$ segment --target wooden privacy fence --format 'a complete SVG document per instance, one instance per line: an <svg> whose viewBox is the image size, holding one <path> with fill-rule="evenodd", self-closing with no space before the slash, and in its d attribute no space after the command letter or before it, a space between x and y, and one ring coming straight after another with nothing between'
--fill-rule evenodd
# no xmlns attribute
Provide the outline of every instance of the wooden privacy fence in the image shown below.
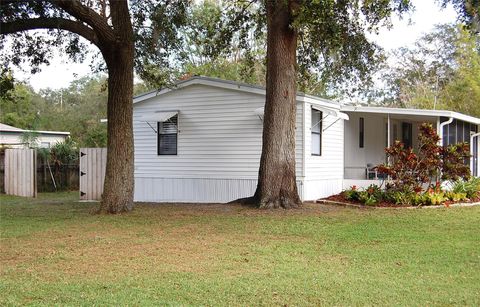
<svg viewBox="0 0 480 307"><path fill-rule="evenodd" d="M5 162L4 176L5 194L29 197L37 197L36 168L37 155L35 149L5 149Z"/></svg>
<svg viewBox="0 0 480 307"><path fill-rule="evenodd" d="M105 177L107 148L80 148L80 200L100 200L103 192L104 181Z"/></svg>

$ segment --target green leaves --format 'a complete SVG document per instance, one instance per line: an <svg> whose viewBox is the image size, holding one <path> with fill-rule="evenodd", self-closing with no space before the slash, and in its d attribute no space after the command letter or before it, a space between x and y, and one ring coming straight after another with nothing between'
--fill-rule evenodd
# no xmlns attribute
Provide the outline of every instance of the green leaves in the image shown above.
<svg viewBox="0 0 480 307"><path fill-rule="evenodd" d="M480 48L479 38L472 35L460 25L438 25L431 33L427 33L416 42L414 47L397 49L391 56L393 65L386 67L381 79L386 80L384 86L384 95L380 100L376 98L376 102L393 103L398 106L414 108L441 109L454 110L474 116L480 116L480 108L478 102L480 98Z"/></svg>

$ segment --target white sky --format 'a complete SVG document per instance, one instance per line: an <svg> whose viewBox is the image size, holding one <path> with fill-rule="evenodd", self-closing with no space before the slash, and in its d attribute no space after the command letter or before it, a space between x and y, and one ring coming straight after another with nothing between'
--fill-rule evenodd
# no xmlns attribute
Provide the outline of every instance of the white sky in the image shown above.
<svg viewBox="0 0 480 307"><path fill-rule="evenodd" d="M394 17L393 26L391 30L383 29L379 35L371 36L378 44L387 50L394 49L403 46L407 46L413 44L422 34L430 31L435 24L455 22L456 16L455 12L451 6L441 10L434 0L413 0L416 10L409 16L405 16L403 20ZM44 88L51 88L56 89L68 86L71 81L91 73L88 58L83 64L79 63L73 63L65 56L60 53L51 60L51 65L42 67L42 71L34 75L16 70L14 71L14 75L17 79L24 80L28 80L33 87L37 90Z"/></svg>

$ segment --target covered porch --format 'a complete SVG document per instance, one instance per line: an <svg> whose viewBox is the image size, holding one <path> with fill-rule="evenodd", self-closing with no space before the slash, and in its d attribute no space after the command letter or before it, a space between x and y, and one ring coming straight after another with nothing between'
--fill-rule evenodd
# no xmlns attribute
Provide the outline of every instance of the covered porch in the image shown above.
<svg viewBox="0 0 480 307"><path fill-rule="evenodd" d="M371 179L380 181L383 179L373 168L378 165L386 162L385 147L388 147L398 140L415 150L418 146L418 139L419 127L424 123L430 123L440 132L441 144L446 145L466 142L470 144L472 158L470 162L472 175L479 176L479 139L478 135L480 119L449 111L403 109L371 107L346 107L341 110L349 115L350 120L345 122L345 145L344 151L345 157L344 178L347 185L355 181L360 186L371 184Z"/></svg>

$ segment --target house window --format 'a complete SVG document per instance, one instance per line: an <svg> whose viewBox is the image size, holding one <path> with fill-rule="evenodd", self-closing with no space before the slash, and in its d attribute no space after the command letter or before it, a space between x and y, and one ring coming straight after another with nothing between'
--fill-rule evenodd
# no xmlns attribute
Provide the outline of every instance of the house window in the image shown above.
<svg viewBox="0 0 480 307"><path fill-rule="evenodd" d="M320 156L321 155L322 143L322 120L323 116L322 112L314 109L312 109L311 116L311 154L316 156Z"/></svg>
<svg viewBox="0 0 480 307"><path fill-rule="evenodd" d="M364 123L364 119L365 118L361 117L359 119L359 146L360 148L364 148L364 128L365 130Z"/></svg>
<svg viewBox="0 0 480 307"><path fill-rule="evenodd" d="M178 125L177 127L178 121L178 114L177 116L172 117L166 121L157 123L158 139L158 155L177 155Z"/></svg>
<svg viewBox="0 0 480 307"><path fill-rule="evenodd" d="M402 125L402 143L404 144L405 148L411 148L413 144L412 141L412 124L410 123L403 122Z"/></svg>

